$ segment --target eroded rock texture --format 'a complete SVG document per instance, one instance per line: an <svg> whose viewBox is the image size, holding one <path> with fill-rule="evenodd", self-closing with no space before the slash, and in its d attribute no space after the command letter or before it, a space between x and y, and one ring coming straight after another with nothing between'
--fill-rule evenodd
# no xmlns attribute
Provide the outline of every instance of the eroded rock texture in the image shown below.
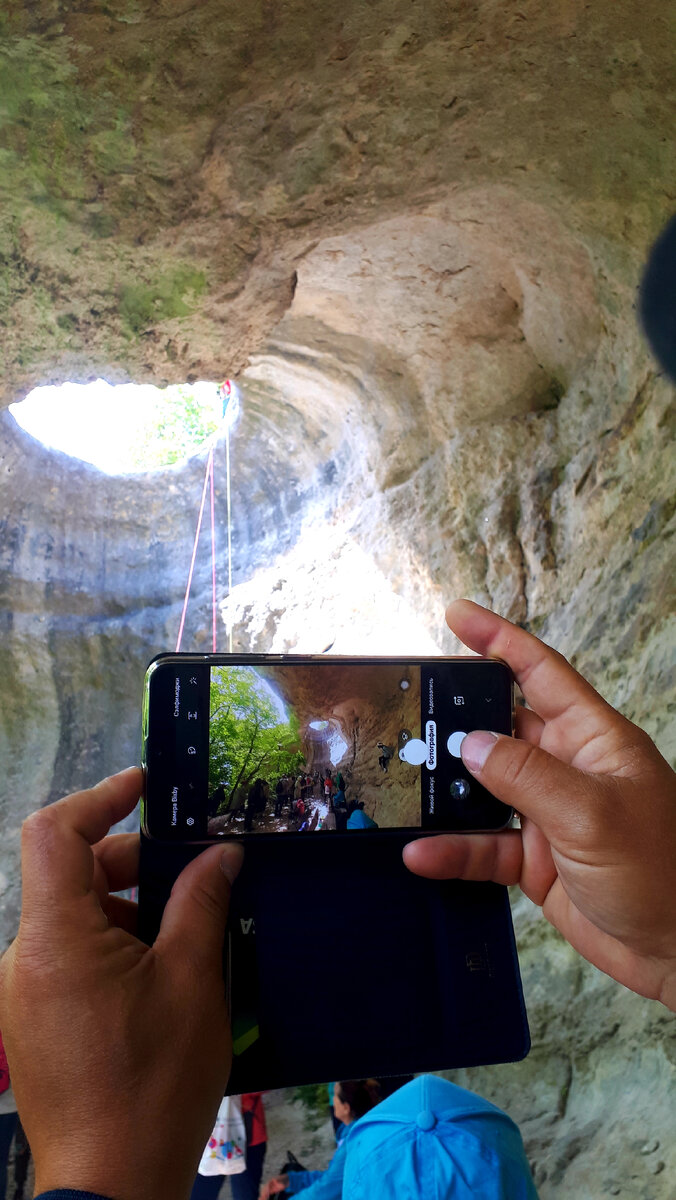
<svg viewBox="0 0 676 1200"><path fill-rule="evenodd" d="M673 31L660 0L514 5L384 1L199 4L130 0L123 8L44 1L4 5L0 49L3 106L0 232L0 387L7 404L39 383L104 377L161 383L237 375L245 400L232 440L234 589L226 596L224 448L216 450L221 646L231 624L236 648L410 652L458 650L441 620L445 599L468 594L531 628L569 655L611 701L649 730L665 753L674 752L668 549L673 528L673 391L647 352L635 323L634 296L648 246L674 206ZM138 757L140 684L148 657L175 644L205 460L145 476L112 478L38 446L2 414L3 704L3 938L11 937L18 912L18 830L27 811ZM621 1195L662 1200L673 1194L674 1025L658 1006L627 993L581 961L522 899L514 906L535 1048L524 1064L463 1073L462 1080L504 1105L522 1125L543 1197ZM209 648L210 570L205 546L199 557L184 648Z"/></svg>

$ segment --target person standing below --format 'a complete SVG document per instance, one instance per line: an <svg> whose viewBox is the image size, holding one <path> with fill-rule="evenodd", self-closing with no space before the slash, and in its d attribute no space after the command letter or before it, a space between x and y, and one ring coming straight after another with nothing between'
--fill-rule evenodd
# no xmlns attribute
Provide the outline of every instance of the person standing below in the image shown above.
<svg viewBox="0 0 676 1200"><path fill-rule="evenodd" d="M253 819L256 809L257 788L256 784L252 784L248 791L245 806L245 817L244 828L246 832L251 832L253 823Z"/></svg>
<svg viewBox="0 0 676 1200"><path fill-rule="evenodd" d="M275 817L280 818L282 814L282 809L285 793L285 781L283 777L281 777L276 784L275 793Z"/></svg>
<svg viewBox="0 0 676 1200"><path fill-rule="evenodd" d="M336 828L343 832L347 827L348 815L348 807L346 801L344 791L338 786L333 798L333 810L335 814L336 822Z"/></svg>
<svg viewBox="0 0 676 1200"><path fill-rule="evenodd" d="M393 748L382 743L378 741L377 746L380 752L378 761L382 771L387 773L389 764L394 755Z"/></svg>
<svg viewBox="0 0 676 1200"><path fill-rule="evenodd" d="M265 1112L261 1092L244 1093L241 1098L241 1104L247 1136L246 1155L246 1172L230 1176L233 1200L258 1200L264 1161L267 1145L267 1133Z"/></svg>
<svg viewBox="0 0 676 1200"><path fill-rule="evenodd" d="M17 1108L10 1082L9 1071L1 1035L0 1036L0 1198L4 1199L6 1194L7 1174L7 1168L10 1150L17 1124Z"/></svg>
<svg viewBox="0 0 676 1200"><path fill-rule="evenodd" d="M380 1197L425 1200L539 1200L519 1129L509 1115L478 1095L438 1077L424 1074L396 1091L351 1126L345 1137L344 1170L340 1195L355 1200Z"/></svg>
<svg viewBox="0 0 676 1200"><path fill-rule="evenodd" d="M329 770L327 770L324 778L324 782L323 786L324 790L324 795L326 803L330 805L333 789L333 781Z"/></svg>
<svg viewBox="0 0 676 1200"><path fill-rule="evenodd" d="M356 1081L335 1082L333 1092L333 1109L337 1124L336 1130L337 1150L326 1171L322 1170L311 1171L299 1170L274 1177L260 1190L260 1200L268 1200L284 1191L287 1195L301 1194L303 1200L341 1200L343 1175L345 1168L345 1148L346 1136L350 1127L379 1103L381 1096L379 1085L375 1078Z"/></svg>

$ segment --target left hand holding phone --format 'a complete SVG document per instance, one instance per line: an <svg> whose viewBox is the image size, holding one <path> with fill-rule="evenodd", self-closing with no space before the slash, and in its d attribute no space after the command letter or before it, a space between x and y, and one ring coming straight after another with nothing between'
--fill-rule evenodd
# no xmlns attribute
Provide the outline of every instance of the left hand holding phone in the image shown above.
<svg viewBox="0 0 676 1200"><path fill-rule="evenodd" d="M232 1054L221 965L221 955L231 887L242 862L242 848L233 844L209 848L186 867L174 885L155 944L150 948L134 937L136 905L111 894L137 883L139 840L133 833L107 837L109 827L132 811L141 792L141 769L131 768L33 814L24 824L22 836L23 903L19 933L0 963L0 1024L8 1054L14 1091L36 1165L36 1194L54 1188L80 1189L128 1200L183 1200L188 1194L228 1079Z"/></svg>

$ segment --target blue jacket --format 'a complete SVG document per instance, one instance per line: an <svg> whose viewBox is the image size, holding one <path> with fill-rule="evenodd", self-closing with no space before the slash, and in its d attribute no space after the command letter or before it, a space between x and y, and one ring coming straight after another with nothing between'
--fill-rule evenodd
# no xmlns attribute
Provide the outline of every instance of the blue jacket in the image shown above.
<svg viewBox="0 0 676 1200"><path fill-rule="evenodd" d="M372 1200L376 1197L394 1197L398 1200L538 1200L518 1127L503 1111L477 1095L436 1076L424 1075L405 1085L350 1126L341 1147L346 1152L342 1200Z"/></svg>
<svg viewBox="0 0 676 1200"><path fill-rule="evenodd" d="M289 1172L287 1190L292 1195L301 1194L301 1200L341 1200L343 1193L343 1179L345 1167L345 1149L348 1139L345 1135L341 1140L327 1170Z"/></svg>
<svg viewBox="0 0 676 1200"><path fill-rule="evenodd" d="M356 809L350 816L347 822L347 829L369 829L378 828L377 823L360 809Z"/></svg>

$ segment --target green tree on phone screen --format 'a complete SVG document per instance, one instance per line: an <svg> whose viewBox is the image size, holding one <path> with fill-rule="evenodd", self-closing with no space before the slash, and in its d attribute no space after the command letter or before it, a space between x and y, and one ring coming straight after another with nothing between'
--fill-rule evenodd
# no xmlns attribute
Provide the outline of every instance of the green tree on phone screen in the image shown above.
<svg viewBox="0 0 676 1200"><path fill-rule="evenodd" d="M283 703L252 666L222 666L211 668L210 699L209 775L209 794L222 785L227 796L218 811L226 811L238 789L244 789L258 777L274 782L281 775L298 771L304 763L298 719L294 713L288 714Z"/></svg>

